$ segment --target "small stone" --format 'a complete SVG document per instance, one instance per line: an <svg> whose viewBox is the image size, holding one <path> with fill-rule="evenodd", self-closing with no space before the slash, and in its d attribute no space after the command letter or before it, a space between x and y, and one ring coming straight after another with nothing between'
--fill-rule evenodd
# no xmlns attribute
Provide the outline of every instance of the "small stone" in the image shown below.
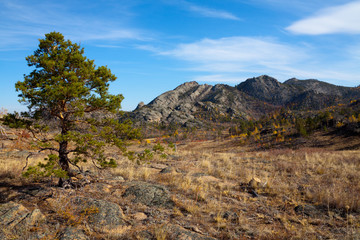
<svg viewBox="0 0 360 240"><path fill-rule="evenodd" d="M249 181L248 185L250 188L255 189L259 187L261 182L262 181L258 178L254 177Z"/></svg>
<svg viewBox="0 0 360 240"><path fill-rule="evenodd" d="M186 228L194 232L202 234L204 233L196 226L192 226L188 228Z"/></svg>
<svg viewBox="0 0 360 240"><path fill-rule="evenodd" d="M321 213L320 212L315 206L306 204L304 205L299 205L294 208L295 212L299 214L304 214L311 217L317 216Z"/></svg>
<svg viewBox="0 0 360 240"><path fill-rule="evenodd" d="M171 173L177 171L172 167L167 167L163 169L159 172L163 174L167 173Z"/></svg>
<svg viewBox="0 0 360 240"><path fill-rule="evenodd" d="M113 179L116 181L123 182L126 180L121 176L115 176Z"/></svg>
<svg viewBox="0 0 360 240"><path fill-rule="evenodd" d="M150 167L153 168L157 169L162 170L168 167L167 165L163 164L159 164L153 163L155 164L151 164Z"/></svg>
<svg viewBox="0 0 360 240"><path fill-rule="evenodd" d="M133 215L133 219L137 221L142 221L148 218L146 214L141 212L138 212Z"/></svg>

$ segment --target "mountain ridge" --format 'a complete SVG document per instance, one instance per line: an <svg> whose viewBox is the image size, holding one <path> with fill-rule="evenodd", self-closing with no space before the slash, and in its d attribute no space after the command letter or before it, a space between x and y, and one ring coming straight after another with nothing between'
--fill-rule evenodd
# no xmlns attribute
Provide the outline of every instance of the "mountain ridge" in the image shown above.
<svg viewBox="0 0 360 240"><path fill-rule="evenodd" d="M334 105L346 103L354 99L360 99L360 89L355 87L348 87L338 86L314 79L301 80L294 78L289 79L282 83L276 79L267 75L263 75L258 77L250 78L233 87L225 84L207 85L209 84L200 84L194 81L184 83L175 88L160 95L154 99L148 104L140 104L134 111L130 113L130 117L136 121L143 122L174 123L187 126L201 125L204 120L225 119L230 120L236 118L243 119L258 118L267 113L280 108L289 108L299 110L319 110Z"/></svg>

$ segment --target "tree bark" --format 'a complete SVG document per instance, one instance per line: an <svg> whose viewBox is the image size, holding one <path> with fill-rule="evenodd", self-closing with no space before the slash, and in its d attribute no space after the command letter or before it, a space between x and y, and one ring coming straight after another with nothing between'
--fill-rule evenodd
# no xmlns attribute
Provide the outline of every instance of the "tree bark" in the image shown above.
<svg viewBox="0 0 360 240"><path fill-rule="evenodd" d="M67 174L69 178L71 174L70 170L69 161L67 150L68 144L68 142L66 141L62 141L61 143L60 141L59 152L59 164L62 169L62 170L66 171ZM61 187L64 185L64 180L61 178L60 177L58 185Z"/></svg>

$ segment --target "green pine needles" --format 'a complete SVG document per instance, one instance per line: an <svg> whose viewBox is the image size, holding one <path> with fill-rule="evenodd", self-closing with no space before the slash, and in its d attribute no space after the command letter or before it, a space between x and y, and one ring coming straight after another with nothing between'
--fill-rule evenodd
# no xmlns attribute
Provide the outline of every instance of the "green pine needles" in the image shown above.
<svg viewBox="0 0 360 240"><path fill-rule="evenodd" d="M119 113L123 96L109 94L109 83L117 79L106 66L96 67L93 60L87 59L84 55L84 49L69 40L65 40L62 34L57 32L52 32L45 35L45 39L40 39L39 48L31 55L26 58L29 67L35 68L30 74L24 76L24 80L16 82L16 89L19 93L20 101L28 106L28 111L22 115L32 122L28 127L36 140L33 144L41 151L48 151L52 153L45 159L47 163L28 168L24 175L53 176L61 177L58 184L62 185L62 179L71 175L70 165L76 165L80 162L86 162L90 160L100 168L117 166L115 160L107 157L103 149L112 144L125 152L126 141L139 137L139 131L133 128L131 121L120 122L109 115Z"/></svg>

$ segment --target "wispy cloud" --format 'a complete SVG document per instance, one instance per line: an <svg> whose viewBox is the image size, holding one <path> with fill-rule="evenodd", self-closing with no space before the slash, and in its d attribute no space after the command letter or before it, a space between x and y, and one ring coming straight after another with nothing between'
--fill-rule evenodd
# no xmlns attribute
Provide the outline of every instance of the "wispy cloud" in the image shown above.
<svg viewBox="0 0 360 240"><path fill-rule="evenodd" d="M308 78L315 78L335 83L340 80L349 85L358 82L360 72L357 67L348 63L354 62L348 57L331 56L335 60L327 59L323 59L321 53L319 53L310 45L293 45L280 42L277 39L271 38L247 37L237 36L233 37L216 39L204 39L196 42L178 45L171 50L158 52L158 54L178 59L188 63L187 71L192 71L196 74L193 79L202 82L222 82L231 83L238 82L246 78L263 74L267 74L275 77L281 80L285 80L294 77L305 79Z"/></svg>
<svg viewBox="0 0 360 240"><path fill-rule="evenodd" d="M240 72L251 69L269 68L274 69L282 68L298 61L304 60L307 56L302 49L288 45L279 43L275 40L271 38L239 37L228 37L230 38L210 39L204 39L195 43L183 44L178 45L175 49L169 51L161 52L160 54L174 57L180 59L199 64L198 69L231 72Z"/></svg>
<svg viewBox="0 0 360 240"><path fill-rule="evenodd" d="M192 4L188 4L188 9L193 12L198 13L206 17L219 18L224 19L235 20L239 20L241 19L232 14L228 12L220 10L212 9L204 7L197 6Z"/></svg>
<svg viewBox="0 0 360 240"><path fill-rule="evenodd" d="M318 35L325 34L334 34L338 33L347 34L360 34L360 24L359 26L360 18L360 1L352 1L352 2L345 4L333 7L329 7L321 10L314 15L304 19L298 21L286 28L289 31L296 34Z"/></svg>
<svg viewBox="0 0 360 240"><path fill-rule="evenodd" d="M145 33L141 30L129 27L123 26L111 17L107 16L101 18L92 16L92 14L88 12L86 7L74 14L70 7L77 8L76 4L57 3L45 2L40 2L16 1L0 1L0 39L0 49L22 49L30 46L46 33L52 31L59 31L63 33L66 38L70 38L75 41L110 41L127 39L144 41L149 39Z"/></svg>
<svg viewBox="0 0 360 240"><path fill-rule="evenodd" d="M292 1L286 0L234 0L243 4L254 5L263 8L269 8L273 10L284 12L289 12L292 16L302 15L305 13L310 13L314 11L314 9L319 9L344 3L345 2L350 0L313 0L309 1L299 0L290 0ZM296 11L293 10L296 9Z"/></svg>
<svg viewBox="0 0 360 240"><path fill-rule="evenodd" d="M179 6L186 10L194 13L204 17L215 18L231 20L237 20L235 21L241 20L240 18L230 12L219 9L216 9L198 5L192 3L188 1L182 0L165 0L166 3Z"/></svg>

